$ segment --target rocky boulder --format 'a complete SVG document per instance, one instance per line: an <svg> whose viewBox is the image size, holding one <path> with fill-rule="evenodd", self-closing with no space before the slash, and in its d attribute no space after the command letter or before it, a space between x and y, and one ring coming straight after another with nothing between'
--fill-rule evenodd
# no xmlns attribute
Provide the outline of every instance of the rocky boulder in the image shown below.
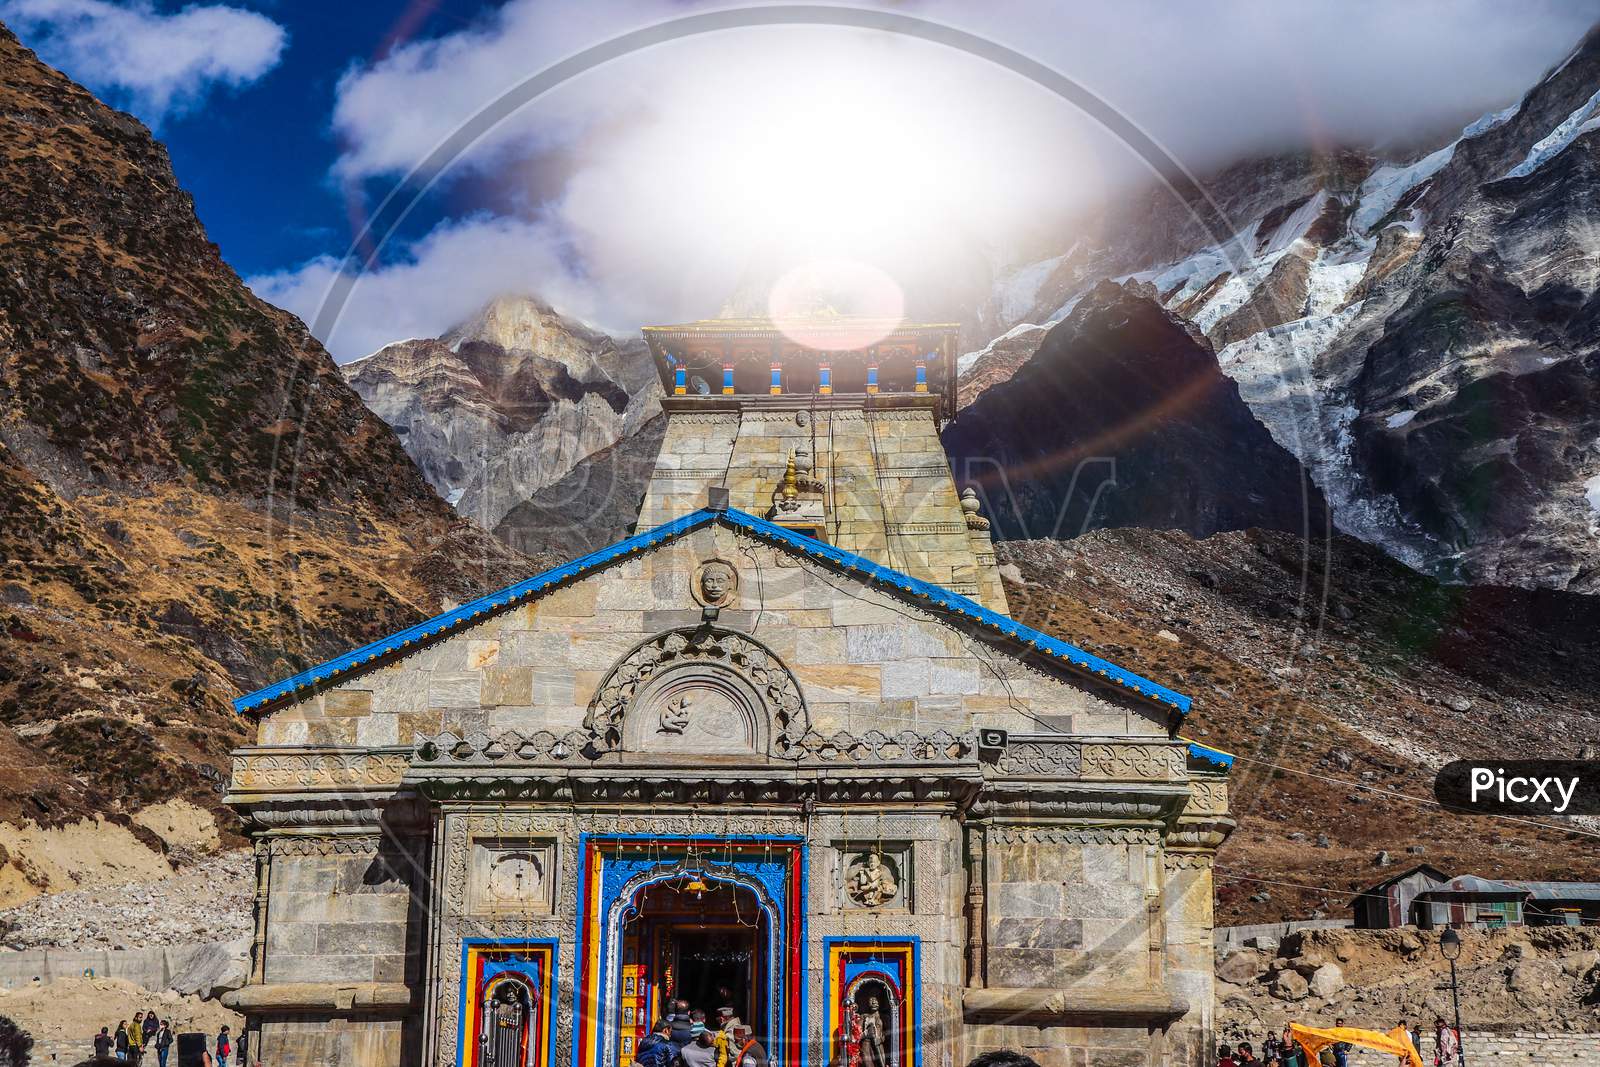
<svg viewBox="0 0 1600 1067"><path fill-rule="evenodd" d="M173 974L168 987L181 994L199 996L208 1000L240 988L248 981L250 938L246 937L226 942L219 942L197 947L190 954L182 969Z"/></svg>
<svg viewBox="0 0 1600 1067"><path fill-rule="evenodd" d="M1297 1001L1302 1000L1307 996L1310 987L1306 979L1294 970L1281 970L1273 981L1271 988L1272 995L1282 1000Z"/></svg>
<svg viewBox="0 0 1600 1067"><path fill-rule="evenodd" d="M1216 974L1219 979L1237 985L1243 985L1256 979L1265 969L1265 962L1259 952L1245 949L1230 952L1216 968Z"/></svg>
<svg viewBox="0 0 1600 1067"><path fill-rule="evenodd" d="M1336 964L1328 963L1316 968L1307 983L1311 995L1325 999L1334 995L1344 988L1345 981L1342 969Z"/></svg>

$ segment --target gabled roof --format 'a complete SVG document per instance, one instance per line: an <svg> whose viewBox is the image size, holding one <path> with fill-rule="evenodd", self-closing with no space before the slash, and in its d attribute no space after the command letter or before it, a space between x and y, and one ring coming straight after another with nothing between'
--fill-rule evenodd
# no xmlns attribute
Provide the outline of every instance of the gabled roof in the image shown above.
<svg viewBox="0 0 1600 1067"><path fill-rule="evenodd" d="M1468 874L1455 877L1442 884L1434 886L1419 895L1419 899L1438 899L1442 897L1459 895L1512 897L1527 896L1529 891L1520 887Z"/></svg>
<svg viewBox="0 0 1600 1067"><path fill-rule="evenodd" d="M1428 863L1420 863L1403 870L1379 882L1369 886L1355 896L1359 897L1376 893L1395 883L1406 879L1420 872L1424 874L1432 881L1436 883L1441 883L1449 879L1448 873Z"/></svg>
<svg viewBox="0 0 1600 1067"><path fill-rule="evenodd" d="M741 511L702 509L487 595L234 700L235 711L257 710L293 695L307 695L314 689L388 656L441 637L462 626L474 624L490 614L538 596L562 584L579 579L609 564L715 523L738 530L829 565L904 598L959 617L1018 645L1023 652L1033 651L1085 675L1126 689L1138 696L1186 715L1191 699L1066 642L1037 631L953 592Z"/></svg>

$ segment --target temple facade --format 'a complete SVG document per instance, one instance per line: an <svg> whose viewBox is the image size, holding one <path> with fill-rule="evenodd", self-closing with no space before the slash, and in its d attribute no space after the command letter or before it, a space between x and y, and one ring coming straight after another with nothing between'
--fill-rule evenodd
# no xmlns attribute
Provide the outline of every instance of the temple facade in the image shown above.
<svg viewBox="0 0 1600 1067"><path fill-rule="evenodd" d="M954 327L719 320L646 330L668 388L668 429L633 537L312 668L235 702L257 725L256 744L235 752L228 796L256 841L257 889L251 979L229 1002L247 1015L251 1054L270 1064L628 1067L651 1024L681 1000L708 1013L731 1007L779 1067L956 1067L988 1049L1019 1048L1047 1067L1202 1064L1212 1044L1212 856L1228 832L1227 755L1181 739L1188 697L1011 619L978 502L958 492L937 437L952 408Z"/></svg>

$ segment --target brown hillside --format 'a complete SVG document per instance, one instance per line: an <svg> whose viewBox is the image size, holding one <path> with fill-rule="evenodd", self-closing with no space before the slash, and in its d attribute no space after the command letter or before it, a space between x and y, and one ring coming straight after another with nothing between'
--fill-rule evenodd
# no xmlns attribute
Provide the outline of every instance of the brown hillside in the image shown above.
<svg viewBox="0 0 1600 1067"><path fill-rule="evenodd" d="M1240 826L1218 857L1218 925L1349 914L1349 894L1417 862L1486 876L1594 880L1597 838L1494 819L1449 815L1431 803L1433 772L1449 759L1493 755L1508 759L1572 757L1600 742L1600 599L1576 594L1440 585L1352 538L1336 539L1329 558L1290 535L1253 529L1196 540L1176 531L1100 530L1068 542L1006 542L997 547L1014 616L1190 694L1196 702L1183 731L1198 740L1236 753L1234 803Z"/></svg>
<svg viewBox="0 0 1600 1067"><path fill-rule="evenodd" d="M458 521L410 463L390 429L368 412L300 321L252 296L208 240L161 147L137 120L108 108L35 57L0 26L0 354L0 768L0 822L58 824L98 811L114 822L159 799L183 794L217 809L217 781L228 749L247 735L227 703L234 694L406 623L450 598L524 574L531 564ZM0 885L40 877L26 856L0 854Z"/></svg>

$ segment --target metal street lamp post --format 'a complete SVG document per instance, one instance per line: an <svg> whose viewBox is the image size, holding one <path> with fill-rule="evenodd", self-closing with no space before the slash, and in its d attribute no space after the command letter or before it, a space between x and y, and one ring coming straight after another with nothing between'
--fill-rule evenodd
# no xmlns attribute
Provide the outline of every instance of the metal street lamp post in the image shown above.
<svg viewBox="0 0 1600 1067"><path fill-rule="evenodd" d="M1439 944L1441 952L1450 965L1450 976L1454 1015L1454 1031L1456 1043L1456 1051L1457 1067L1464 1067L1464 1045L1462 1034L1456 962L1462 952L1462 942L1455 929L1448 926L1441 935Z"/></svg>

